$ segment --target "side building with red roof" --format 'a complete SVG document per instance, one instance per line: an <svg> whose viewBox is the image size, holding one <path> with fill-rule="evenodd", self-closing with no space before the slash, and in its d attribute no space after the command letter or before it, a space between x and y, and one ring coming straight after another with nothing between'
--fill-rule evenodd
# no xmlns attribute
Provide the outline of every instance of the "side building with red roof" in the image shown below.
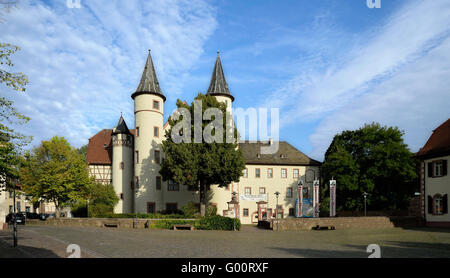
<svg viewBox="0 0 450 278"><path fill-rule="evenodd" d="M420 150L416 155L421 161L421 203L422 215L425 220L427 226L445 226L450 227L450 216L448 212L448 196L450 192L450 177L448 173L450 154L450 118L448 120L435 129L424 146Z"/></svg>

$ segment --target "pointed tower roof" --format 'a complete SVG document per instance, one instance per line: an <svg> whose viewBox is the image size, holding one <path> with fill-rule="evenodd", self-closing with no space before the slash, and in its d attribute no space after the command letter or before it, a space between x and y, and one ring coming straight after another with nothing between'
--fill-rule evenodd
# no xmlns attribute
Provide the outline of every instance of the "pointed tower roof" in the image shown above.
<svg viewBox="0 0 450 278"><path fill-rule="evenodd" d="M149 50L148 56L147 59L144 70L142 75L141 80L135 93L133 93L131 97L134 99L137 95L144 94L152 94L157 95L163 98L165 102L166 98L163 94L160 88L155 69L153 63L151 55Z"/></svg>
<svg viewBox="0 0 450 278"><path fill-rule="evenodd" d="M112 134L131 134L122 115L121 116L117 125L113 130Z"/></svg>
<svg viewBox="0 0 450 278"><path fill-rule="evenodd" d="M209 95L218 95L230 97L234 102L234 97L230 94L226 80L224 74L218 50L216 60L209 87L206 94Z"/></svg>

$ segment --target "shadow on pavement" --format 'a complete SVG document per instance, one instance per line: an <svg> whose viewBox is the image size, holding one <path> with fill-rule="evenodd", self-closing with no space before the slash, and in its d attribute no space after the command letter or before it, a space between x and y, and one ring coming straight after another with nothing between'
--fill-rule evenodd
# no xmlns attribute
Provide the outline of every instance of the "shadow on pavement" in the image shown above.
<svg viewBox="0 0 450 278"><path fill-rule="evenodd" d="M0 258L60 258L57 254L50 250L43 248L39 248L27 246L21 244L21 240L27 239L20 236L18 238L18 246L13 248L13 241L12 234L7 234L0 234Z"/></svg>
<svg viewBox="0 0 450 278"><path fill-rule="evenodd" d="M446 243L435 243L413 242L389 241L385 241L379 244L382 258L450 258L450 244ZM353 248L357 248L365 251L367 247L366 245L345 245L345 247ZM366 257L370 255L370 253L366 253ZM373 243L377 244L376 242Z"/></svg>
<svg viewBox="0 0 450 278"><path fill-rule="evenodd" d="M365 252L365 248L361 249L363 251L343 250L326 250L312 249L290 248L273 247L269 249L280 251L283 251L291 255L307 258L362 258L367 257Z"/></svg>

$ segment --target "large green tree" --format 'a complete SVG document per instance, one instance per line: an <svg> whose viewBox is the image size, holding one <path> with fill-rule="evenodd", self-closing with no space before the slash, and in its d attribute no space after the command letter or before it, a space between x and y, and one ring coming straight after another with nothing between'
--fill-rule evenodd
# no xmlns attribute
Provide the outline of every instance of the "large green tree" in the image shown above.
<svg viewBox="0 0 450 278"><path fill-rule="evenodd" d="M20 49L20 47L5 43L0 43L0 89L2 92L2 96L0 96L0 176L2 180L0 183L0 190L11 187L18 177L18 170L21 150L24 145L28 144L31 138L23 135L15 131L14 126L22 125L28 122L29 118L18 112L14 106L12 101L5 97L6 91L10 90L18 92L25 92L25 87L28 82L27 76L19 72L11 72L14 65L12 62L12 55Z"/></svg>
<svg viewBox="0 0 450 278"><path fill-rule="evenodd" d="M172 180L179 184L190 186L199 190L200 198L200 212L203 217L205 215L207 204L207 198L206 194L211 185L217 185L221 187L227 186L233 181L238 182L245 166L245 160L242 153L238 148L236 141L227 142L226 138L227 118L226 104L218 102L214 96L199 94L194 101L198 101L202 103L201 115L204 115L205 111L210 108L215 108L220 110L223 116L221 120L213 116L210 120L201 120L201 131L209 130L211 135L221 137L222 143L215 141L207 144L204 139L199 143L195 143L194 114L194 102L189 105L185 102L177 100L177 107L187 109L192 117L181 116L176 120L169 118L170 127L165 135L166 139L163 143L164 158L160 172L164 180ZM181 142L175 142L171 135L174 128L183 121L186 121L187 126L186 130L175 131L191 140ZM223 133L221 133L215 128L211 128L214 121L219 122L223 129ZM231 126L232 130L231 134L236 138L237 130Z"/></svg>
<svg viewBox="0 0 450 278"><path fill-rule="evenodd" d="M26 160L20 172L20 178L26 193L32 196L34 200L54 202L57 210L57 216L59 216L61 209L74 203L82 199L87 199L94 180L89 177L87 167L83 156L74 148L72 148L65 138L56 136L47 141L42 141L41 145L35 148L31 154L26 155Z"/></svg>
<svg viewBox="0 0 450 278"><path fill-rule="evenodd" d="M402 137L405 134L396 127L387 127L374 123L353 131L346 130L335 136L325 155L325 160L323 164L323 177L326 182L333 178L337 181L337 204L339 210L363 210L364 202L362 195L365 191L370 194L367 200L370 210L388 210L403 209L407 207L409 199L418 188L418 162L405 144ZM325 196L329 195L328 184L325 184Z"/></svg>

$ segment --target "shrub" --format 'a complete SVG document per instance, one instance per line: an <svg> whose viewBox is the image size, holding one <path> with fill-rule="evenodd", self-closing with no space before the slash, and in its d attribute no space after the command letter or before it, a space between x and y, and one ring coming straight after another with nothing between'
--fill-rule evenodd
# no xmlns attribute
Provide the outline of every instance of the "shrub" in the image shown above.
<svg viewBox="0 0 450 278"><path fill-rule="evenodd" d="M199 215L199 209L197 205L193 202L189 202L187 205L182 207L182 211L185 216L188 217L194 217Z"/></svg>
<svg viewBox="0 0 450 278"><path fill-rule="evenodd" d="M151 226L151 228L168 229L173 229L173 226L176 225L184 225L189 224L194 226L194 227L198 226L198 220L179 220L176 219L172 220L164 220L154 221Z"/></svg>
<svg viewBox="0 0 450 278"><path fill-rule="evenodd" d="M207 218L209 216L213 216L217 215L217 208L214 206L208 206L207 211L206 209L206 214Z"/></svg>
<svg viewBox="0 0 450 278"><path fill-rule="evenodd" d="M198 225L196 227L197 229L208 230L233 230L235 225L236 230L240 230L241 224L240 220L238 219L226 217L218 215L214 215L216 216L211 216L205 217L203 218L198 221Z"/></svg>

